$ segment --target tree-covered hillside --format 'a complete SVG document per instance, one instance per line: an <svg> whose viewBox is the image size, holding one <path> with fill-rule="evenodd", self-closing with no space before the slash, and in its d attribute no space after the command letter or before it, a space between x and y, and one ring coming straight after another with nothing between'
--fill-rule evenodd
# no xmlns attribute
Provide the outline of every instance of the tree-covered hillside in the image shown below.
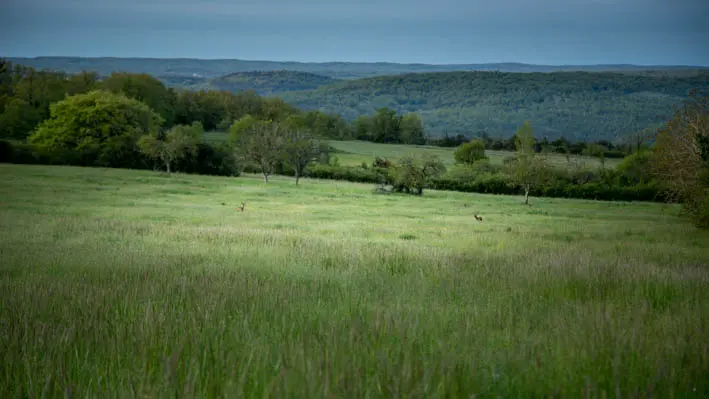
<svg viewBox="0 0 709 399"><path fill-rule="evenodd" d="M310 90L318 88L322 86L336 82L337 80L324 76L310 73L282 70L284 71L268 71L238 72L214 79L210 80L205 86L212 89L229 91L234 92L252 90L261 95L269 95L277 93L302 90Z"/></svg>
<svg viewBox="0 0 709 399"><path fill-rule="evenodd" d="M675 76L574 72L536 73L463 72L409 74L339 82L315 90L285 93L280 96L288 102L305 109L317 109L340 114L347 119L352 120L363 114L374 114L380 107L388 107L402 113L415 112L420 114L428 135L459 134L472 135L485 134L506 137L527 119L534 124L538 135L553 138L564 137L575 141L614 140L629 133L660 124L670 116L674 107L686 98L691 89L709 90L709 72Z"/></svg>

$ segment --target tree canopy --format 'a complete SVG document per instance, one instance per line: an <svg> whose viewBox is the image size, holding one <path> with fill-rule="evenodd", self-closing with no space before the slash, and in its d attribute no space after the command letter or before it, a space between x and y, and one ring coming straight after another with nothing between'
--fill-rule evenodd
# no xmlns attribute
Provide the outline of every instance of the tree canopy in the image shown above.
<svg viewBox="0 0 709 399"><path fill-rule="evenodd" d="M129 98L124 95L111 93L106 91L97 90L87 93L69 97L52 105L50 118L41 123L34 134L29 137L29 141L39 149L56 153L62 153L85 164L91 164L98 159L105 163L110 163L110 159L124 152L133 152L135 143L140 136L157 132L163 122L162 118L142 102Z"/></svg>

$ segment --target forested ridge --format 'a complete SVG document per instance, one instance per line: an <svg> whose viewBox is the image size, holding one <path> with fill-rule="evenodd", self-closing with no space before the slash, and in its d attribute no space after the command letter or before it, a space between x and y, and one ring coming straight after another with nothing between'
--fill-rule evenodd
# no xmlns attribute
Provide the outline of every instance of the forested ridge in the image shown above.
<svg viewBox="0 0 709 399"><path fill-rule="evenodd" d="M261 95L269 95L292 91L312 90L338 81L326 76L303 72L281 70L279 71L260 71L238 72L213 79L202 85L192 85L192 88L205 88L235 92L253 90Z"/></svg>
<svg viewBox="0 0 709 399"><path fill-rule="evenodd" d="M379 108L388 107L402 113L415 111L423 120L427 135L480 135L484 133L494 137L508 137L513 130L526 120L533 121L538 135L552 139L562 137L575 141L615 140L632 132L656 126L666 120L676 105L686 98L691 89L709 89L709 71L685 76L574 72L534 73L463 72L409 74L338 82L310 91L285 93L281 95L286 101L304 109L317 109L342 115L346 119L351 120L363 114L372 114Z"/></svg>
<svg viewBox="0 0 709 399"><path fill-rule="evenodd" d="M354 79L366 77L390 75L414 72L432 72L465 71L538 72L569 71L591 71L595 72L610 71L633 73L645 73L649 71L663 73L693 73L699 69L708 69L694 66L680 66L598 65L556 66L550 65L537 65L518 63L452 64L406 64L383 62L303 62L220 59L209 60L203 59L175 58L166 59L156 58L81 57L65 57L58 56L29 58L21 57L7 57L11 62L28 66L38 69L59 71L69 73L78 73L85 70L95 72L102 76L107 76L114 72L146 73L159 78L185 76L206 79L215 78L236 72L285 70L311 73L339 79Z"/></svg>
<svg viewBox="0 0 709 399"><path fill-rule="evenodd" d="M540 66L520 64L442 65L375 63L312 63L224 60L89 58L60 57L43 57L32 59L18 59L20 64L69 73L85 70L95 72L100 81L115 71L147 73L162 81L167 87L192 90L223 90L237 93L252 90L261 95L278 96L290 104L305 110L317 110L338 115L351 122L361 115L371 116L385 106L402 114L415 112L422 119L426 136L487 136L499 138L508 138L526 119L534 124L537 136L553 140L562 137L571 141L603 141L617 142L633 132L656 127L668 118L675 106L679 105L691 89L709 89L709 69L685 67L643 67L629 65L573 67ZM488 71L437 72L441 71L481 68ZM517 72L494 72L494 68ZM376 76L367 78L355 79L362 76Z"/></svg>

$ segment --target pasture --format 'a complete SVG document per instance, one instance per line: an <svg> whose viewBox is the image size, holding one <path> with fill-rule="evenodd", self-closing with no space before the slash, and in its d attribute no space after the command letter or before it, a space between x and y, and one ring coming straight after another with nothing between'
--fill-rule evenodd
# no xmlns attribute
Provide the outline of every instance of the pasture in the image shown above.
<svg viewBox="0 0 709 399"><path fill-rule="evenodd" d="M610 396L707 397L709 388L709 233L694 230L673 205L532 198L532 206L522 206L518 197L426 191L423 197L372 194L372 185L304 179L299 187L289 178L275 176L267 186L258 175L228 178L122 170L0 164L0 352L4 360L0 376L0 398L72 395L76 397L218 397L381 398L494 397L606 397ZM245 200L245 212L234 211Z"/></svg>
<svg viewBox="0 0 709 399"><path fill-rule="evenodd" d="M445 148L441 147L397 144L386 144L363 141L345 141L329 140L330 145L338 151L332 155L337 157L340 164L344 166L359 166L364 162L370 166L376 156L386 158L395 162L408 155L421 155L426 153L437 156L448 167L455 165L454 154L455 148ZM574 155L569 158L580 165L594 168L601 166L599 158ZM513 155L513 152L505 151L486 150L486 154L490 159L490 163L500 165L506 157ZM563 154L545 154L551 165L559 167L566 167L569 163L564 155ZM227 140L228 136L225 132L207 132L204 139L211 143L219 143ZM622 159L608 158L605 166L612 169L620 163Z"/></svg>
<svg viewBox="0 0 709 399"><path fill-rule="evenodd" d="M342 165L351 166L358 166L363 162L371 165L373 159L377 156L391 160L396 161L407 155L421 155L427 153L438 157L448 167L455 165L454 154L455 148L445 148L441 147L397 144L385 144L362 141L330 141L330 145L339 151L335 154ZM513 152L507 151L486 150L485 152L492 164L501 165L506 157L513 155ZM598 158L583 156L571 156L570 159L575 161L579 164L594 168L599 167L601 163ZM545 154L550 164L559 167L566 167L569 163L563 154ZM606 159L606 167L614 167L622 160L618 159Z"/></svg>

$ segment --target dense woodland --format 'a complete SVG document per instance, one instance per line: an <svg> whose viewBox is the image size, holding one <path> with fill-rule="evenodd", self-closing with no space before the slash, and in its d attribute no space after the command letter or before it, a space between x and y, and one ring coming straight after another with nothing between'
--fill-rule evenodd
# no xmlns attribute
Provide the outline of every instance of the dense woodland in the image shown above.
<svg viewBox="0 0 709 399"><path fill-rule="evenodd" d="M533 121L538 135L554 140L562 137L572 141L590 141L605 140L613 142L632 132L656 127L667 119L674 108L695 88L709 88L709 72L682 77L647 76L610 73L538 73L522 74L487 72L456 72L452 73L431 73L381 77L336 83L311 91L285 93L281 96L288 102L305 109L317 109L342 115L345 119L352 120L363 114L368 115L383 107L388 107L400 113L415 112L422 118L427 132L432 135L489 135L493 137L509 137L516 128L526 120Z"/></svg>
<svg viewBox="0 0 709 399"><path fill-rule="evenodd" d="M698 224L709 224L706 211L709 207L709 140L707 136L707 100L699 94L669 122L667 117L659 130L635 130L620 146L606 140L593 143L573 143L563 139L549 140L539 135L535 122L525 121L515 126L510 137L494 139L486 132L473 139L464 136L438 138L433 143L459 146L456 155L457 165L449 170L436 157L406 157L395 163L377 158L358 167L342 167L333 162L327 139L361 139L384 143L432 144L426 136L425 125L416 113L400 113L390 108L378 108L371 116L359 115L351 124L337 114L302 110L277 97L262 97L252 91L233 92L212 90L193 91L166 87L160 80L145 74L115 73L102 80L94 73L67 74L40 71L2 61L0 68L0 160L5 162L59 164L146 169L237 176L243 171L262 173L266 183L270 174L303 176L376 183L380 193L399 192L422 195L427 188L502 194L524 194L526 204L531 196L543 196L615 200L673 200L685 203ZM568 165L562 168L546 163L545 154L550 152L577 153L601 157L625 156L619 167L590 169L567 157ZM595 85L593 90L617 92L629 89L605 75L594 81L589 74L583 81L566 81L564 85ZM488 163L483 152L491 148L513 150L503 166ZM215 146L204 141L204 131L215 129L229 131L230 141ZM512 79L508 74L480 74L482 83L503 98L506 92L485 78ZM687 131L685 120L695 121L699 128ZM676 149L686 148L690 148L678 161ZM554 75L540 77L539 90L544 90L543 79L553 79ZM667 187L667 181L681 181L676 187ZM645 87L639 77L637 88ZM689 169L691 173L672 174ZM687 181L685 176L699 176ZM428 82L424 74L419 81ZM684 133L680 141L673 138ZM673 113L671 107L662 113Z"/></svg>
<svg viewBox="0 0 709 399"><path fill-rule="evenodd" d="M401 114L416 113L423 122L427 137L488 137L509 139L517 127L527 120L533 123L538 136L551 141L561 138L574 142L603 141L618 145L630 134L647 128L654 129L665 121L693 88L709 88L709 69L685 67L641 67L629 65L562 67L515 64L439 65L373 63L310 63L227 60L84 58L61 57L44 57L33 59L17 59L23 65L77 74L84 70L96 72L101 80L116 72L145 73L155 77L171 88L198 91L207 89L239 92L249 89L261 95L276 95L299 108L340 115L349 123L363 115L372 116L380 109L387 108Z"/></svg>

